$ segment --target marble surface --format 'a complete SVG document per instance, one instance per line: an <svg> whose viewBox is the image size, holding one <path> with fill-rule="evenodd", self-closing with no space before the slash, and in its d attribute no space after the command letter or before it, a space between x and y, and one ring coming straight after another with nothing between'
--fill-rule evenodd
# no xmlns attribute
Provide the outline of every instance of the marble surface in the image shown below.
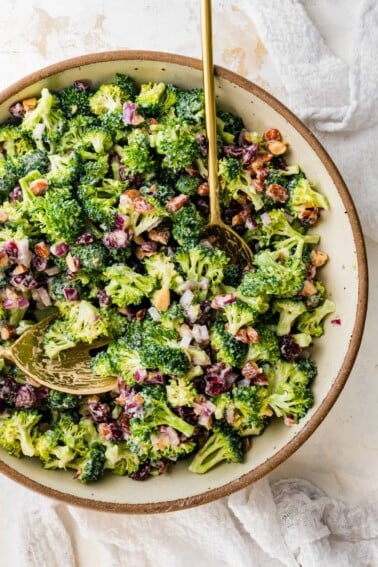
<svg viewBox="0 0 378 567"><path fill-rule="evenodd" d="M0 23L0 89L32 71L65 58L90 52L124 48L161 50L200 57L198 22L198 2L193 0L66 0L62 2L47 0L2 0ZM370 497L373 491L378 492L378 443L376 409L378 405L378 363L376 343L378 312L378 245L368 240L367 245L370 267L371 291L370 304L364 337L358 358L347 384L330 414L303 447L271 474L275 477L299 476L313 481L331 495L355 502ZM244 13L242 0L231 2L216 0L214 4L215 62L246 76L287 103L287 94L263 45L257 35L253 23ZM348 39L353 35L353 17L359 2L354 0L304 0L305 7L336 54L348 60ZM0 504L2 510L10 510L10 515L0 514L0 565L17 565L15 533L11 510L14 497L22 498L22 489L4 477L0 479ZM90 564L98 551L74 535L79 564L85 566ZM69 524L69 512L61 511ZM103 564L100 557L96 556L96 564Z"/></svg>

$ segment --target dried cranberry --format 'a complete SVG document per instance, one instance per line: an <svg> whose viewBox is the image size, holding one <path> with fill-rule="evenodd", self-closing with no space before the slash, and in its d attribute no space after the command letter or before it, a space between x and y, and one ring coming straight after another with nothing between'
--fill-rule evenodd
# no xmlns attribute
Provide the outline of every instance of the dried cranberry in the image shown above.
<svg viewBox="0 0 378 567"><path fill-rule="evenodd" d="M14 287L21 290L22 291L26 291L38 287L38 284L32 275L28 272L26 272L26 273L14 276L11 276L9 281Z"/></svg>
<svg viewBox="0 0 378 567"><path fill-rule="evenodd" d="M39 257L41 256L34 255L32 259L32 262L33 266L37 272L41 272L45 270L47 268L48 260L45 258Z"/></svg>
<svg viewBox="0 0 378 567"><path fill-rule="evenodd" d="M198 415L195 414L193 408L186 406L179 406L181 407L176 407L172 408L172 411L182 419L188 423L192 425L196 425L198 422Z"/></svg>
<svg viewBox="0 0 378 567"><path fill-rule="evenodd" d="M16 185L11 191L9 194L9 198L12 203L16 202L21 201L23 200L23 196L21 188L19 185Z"/></svg>
<svg viewBox="0 0 378 567"><path fill-rule="evenodd" d="M16 396L17 391L19 386L13 377L7 374L0 382L0 400L13 404Z"/></svg>
<svg viewBox="0 0 378 567"><path fill-rule="evenodd" d="M124 230L126 225L126 217L125 216L118 213L116 213L114 219L114 228L118 230Z"/></svg>
<svg viewBox="0 0 378 567"><path fill-rule="evenodd" d="M242 156L242 161L245 166L246 166L250 165L253 160L255 159L257 154L259 150L259 148L257 144L251 144L247 146L245 146L243 155Z"/></svg>
<svg viewBox="0 0 378 567"><path fill-rule="evenodd" d="M111 297L107 294L105 290L100 290L97 295L98 300L101 307L108 306L110 306L112 303Z"/></svg>
<svg viewBox="0 0 378 567"><path fill-rule="evenodd" d="M38 399L34 388L30 383L26 383L21 385L18 390L15 399L15 406L19 408L25 408L27 409L35 407L38 403Z"/></svg>
<svg viewBox="0 0 378 567"><path fill-rule="evenodd" d="M208 155L208 140L206 136L202 133L198 132L196 135L196 137L202 156L205 157Z"/></svg>
<svg viewBox="0 0 378 567"><path fill-rule="evenodd" d="M210 301L205 300L200 303L200 308L201 312L199 317L196 322L197 324L202 325L206 324L211 316L211 305Z"/></svg>
<svg viewBox="0 0 378 567"><path fill-rule="evenodd" d="M91 81L89 80L84 79L82 80L75 80L73 84L73 87L77 90L83 92L88 91L91 87Z"/></svg>
<svg viewBox="0 0 378 567"><path fill-rule="evenodd" d="M113 442L122 441L124 438L123 430L119 423L113 422L103 422L98 425L98 430L101 436L108 441L115 441Z"/></svg>
<svg viewBox="0 0 378 567"><path fill-rule="evenodd" d="M151 476L151 464L149 460L139 467L139 470L134 473L130 474L130 478L134 480L140 481L144 481L145 480Z"/></svg>
<svg viewBox="0 0 378 567"><path fill-rule="evenodd" d="M210 208L209 207L209 201L207 198L203 197L204 198L199 198L197 201L197 209L202 216L207 217L208 217Z"/></svg>
<svg viewBox="0 0 378 567"><path fill-rule="evenodd" d="M3 245L3 250L7 255L11 262L15 262L17 260L18 256L18 247L16 242L13 239L8 241Z"/></svg>
<svg viewBox="0 0 378 567"><path fill-rule="evenodd" d="M85 245L90 244L94 242L94 238L92 234L90 233L84 233L77 238L75 242L76 245Z"/></svg>
<svg viewBox="0 0 378 567"><path fill-rule="evenodd" d="M101 402L88 402L87 406L91 417L95 423L105 422L110 420L110 409L108 404Z"/></svg>
<svg viewBox="0 0 378 567"><path fill-rule="evenodd" d="M283 357L288 361L292 361L299 357L302 351L302 349L295 341L292 335L285 335L281 338L280 345L280 349Z"/></svg>

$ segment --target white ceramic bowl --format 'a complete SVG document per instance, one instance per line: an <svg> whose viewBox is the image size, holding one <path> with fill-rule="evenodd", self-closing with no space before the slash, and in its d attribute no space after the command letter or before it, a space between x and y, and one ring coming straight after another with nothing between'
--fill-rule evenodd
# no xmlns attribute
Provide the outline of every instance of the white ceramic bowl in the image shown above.
<svg viewBox="0 0 378 567"><path fill-rule="evenodd" d="M340 318L341 326L333 326L328 318L324 337L317 341L312 353L318 365L318 376L314 384L315 405L298 425L288 427L280 423L272 423L261 437L256 438L243 464L231 464L220 466L202 476L188 472L185 462L173 467L171 472L146 482L136 482L127 478L108 475L103 481L90 485L83 485L72 479L72 472L44 470L38 461L27 458L18 460L0 450L0 471L30 488L69 503L101 510L129 513L145 513L170 511L209 502L241 488L265 475L291 455L313 432L329 412L345 383L350 372L361 341L367 304L367 269L364 245L359 222L351 197L333 162L314 136L286 107L260 88L235 74L216 67L216 95L220 107L240 115L248 128L262 132L269 127L278 128L290 145L289 163L299 163L310 180L316 180L318 186L329 198L331 209L324 212L315 230L321 234L321 245L329 254L330 260L322 272L328 291L338 307L334 318ZM116 72L127 73L140 82L159 81L172 83L185 88L202 87L201 63L196 60L170 54L136 51L115 51L88 55L64 61L34 73L15 83L0 94L0 122L7 117L10 104L20 99L39 94L42 87L57 90L70 85L77 79L89 79L96 85L112 79Z"/></svg>

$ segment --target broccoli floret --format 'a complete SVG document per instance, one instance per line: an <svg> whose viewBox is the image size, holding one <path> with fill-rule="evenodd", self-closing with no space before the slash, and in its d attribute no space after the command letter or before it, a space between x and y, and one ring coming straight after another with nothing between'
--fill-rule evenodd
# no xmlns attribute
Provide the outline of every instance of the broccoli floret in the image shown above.
<svg viewBox="0 0 378 567"><path fill-rule="evenodd" d="M226 144L230 144L234 142L235 138L239 135L244 126L243 122L241 118L229 112L223 111L217 111L217 129L219 134L223 140Z"/></svg>
<svg viewBox="0 0 378 567"><path fill-rule="evenodd" d="M3 420L0 425L0 445L10 454L19 458L22 454L30 457L35 455L35 440L38 435L35 428L41 419L41 415L34 410L19 410Z"/></svg>
<svg viewBox="0 0 378 567"><path fill-rule="evenodd" d="M27 175L27 174L34 170L38 170L43 175L47 173L50 164L49 159L47 152L39 150L32 150L19 157L16 163L17 177L23 177Z"/></svg>
<svg viewBox="0 0 378 567"><path fill-rule="evenodd" d="M113 141L111 135L106 130L102 129L97 126L92 126L85 131L82 138L81 142L81 146L87 151L91 152L93 151L97 154L104 154L108 152L113 145Z"/></svg>
<svg viewBox="0 0 378 567"><path fill-rule="evenodd" d="M107 336L112 337L118 337L124 334L126 331L128 323L127 317L119 313L117 309L110 307L104 307L100 309L100 315L103 322L107 330Z"/></svg>
<svg viewBox="0 0 378 567"><path fill-rule="evenodd" d="M153 197L160 205L164 207L168 201L176 195L175 190L171 186L163 184L156 184L155 182L154 186ZM142 194L149 195L151 194L151 187L142 187L140 191Z"/></svg>
<svg viewBox="0 0 378 567"><path fill-rule="evenodd" d="M238 300L240 300L244 303L248 304L249 307L254 310L256 314L261 314L266 313L269 309L270 305L269 300L269 296L263 293L257 296L245 296L237 289L235 293Z"/></svg>
<svg viewBox="0 0 378 567"><path fill-rule="evenodd" d="M180 245L185 246L183 245L189 246L197 244L200 239L201 233L205 225L205 221L196 208L194 204L190 203L180 209L172 215L173 225L172 234L175 239Z"/></svg>
<svg viewBox="0 0 378 567"><path fill-rule="evenodd" d="M46 178L52 185L59 186L66 186L74 183L78 176L80 168L80 163L78 155L75 151L64 155L48 154L49 166L49 170Z"/></svg>
<svg viewBox="0 0 378 567"><path fill-rule="evenodd" d="M230 334L235 336L241 328L245 326L254 324L258 315L256 311L246 303L240 300L235 301L235 302L225 305L224 310L227 320L227 330Z"/></svg>
<svg viewBox="0 0 378 567"><path fill-rule="evenodd" d="M123 103L126 99L124 92L119 85L113 84L101 84L97 91L89 97L89 104L91 112L97 116L101 116L107 113L116 112L122 113Z"/></svg>
<svg viewBox="0 0 378 567"><path fill-rule="evenodd" d="M314 280L313 283L316 288L316 292L312 295L303 297L303 300L308 310L311 310L321 305L325 301L327 293L324 284L318 280Z"/></svg>
<svg viewBox="0 0 378 567"><path fill-rule="evenodd" d="M68 333L70 333L76 341L82 341L87 343L91 343L97 338L102 335L107 335L107 329L102 319L98 308L88 301L84 300L79 301L65 302L58 303L57 306L64 319Z"/></svg>
<svg viewBox="0 0 378 567"><path fill-rule="evenodd" d="M202 89L193 89L189 90L180 90L177 92L176 113L179 118L183 121L196 124L204 121L205 111L205 107L204 94Z"/></svg>
<svg viewBox="0 0 378 567"><path fill-rule="evenodd" d="M79 89L74 86L70 86L62 90L58 93L58 97L60 102L60 105L65 115L68 119L73 117L77 115L86 115L90 113L89 104L89 100L90 92L87 90Z"/></svg>
<svg viewBox="0 0 378 567"><path fill-rule="evenodd" d="M77 409L79 402L79 396L62 392L55 390L50 390L47 400L47 404L50 409L57 410L65 412Z"/></svg>
<svg viewBox="0 0 378 567"><path fill-rule="evenodd" d="M227 423L233 427L241 436L258 435L263 431L266 423L266 418L270 416L272 412L267 404L267 388L256 386L239 386L233 388L232 393L224 393L214 399L215 411L214 415L216 419L221 419L226 418Z"/></svg>
<svg viewBox="0 0 378 567"><path fill-rule="evenodd" d="M86 455L74 463L77 470L76 478L85 483L99 480L103 475L106 461L106 457L105 455L106 449L105 445L98 442L94 442L90 446Z"/></svg>
<svg viewBox="0 0 378 567"><path fill-rule="evenodd" d="M151 453L151 459L156 460L167 459L174 462L188 457L197 448L197 442L188 440L184 441L179 441L177 434L173 429L167 426L160 426L157 432L151 433L151 442L152 446Z"/></svg>
<svg viewBox="0 0 378 567"><path fill-rule="evenodd" d="M115 207L118 202L120 196L125 187L121 182L111 179L103 179L100 186L94 186L92 183L82 184L78 187L77 194L85 212L91 220L98 223L106 229L111 227L116 213Z"/></svg>
<svg viewBox="0 0 378 567"><path fill-rule="evenodd" d="M3 200L13 188L17 182L17 176L16 171L14 165L11 161L0 154L0 194Z"/></svg>
<svg viewBox="0 0 378 567"><path fill-rule="evenodd" d="M43 349L44 353L48 358L53 359L58 357L62 351L72 348L77 344L77 340L73 337L72 333L68 330L66 322L60 320L56 320L50 325L45 332L43 342Z"/></svg>
<svg viewBox="0 0 378 567"><path fill-rule="evenodd" d="M76 456L76 452L70 447L63 444L60 432L56 426L54 429L49 429L47 430L37 438L35 445L35 455L42 461L44 468L51 469L65 469L72 463Z"/></svg>
<svg viewBox="0 0 378 567"><path fill-rule="evenodd" d="M296 344L302 348L306 348L310 346L312 342L312 338L311 335L304 333L296 333L291 335Z"/></svg>
<svg viewBox="0 0 378 567"><path fill-rule="evenodd" d="M242 342L235 339L225 328L225 323L219 319L213 325L210 330L210 335L211 345L216 354L217 360L225 363L233 367L241 367L246 356L248 348L247 345Z"/></svg>
<svg viewBox="0 0 378 567"><path fill-rule="evenodd" d="M224 270L223 284L226 286L230 286L234 288L238 287L240 284L244 273L242 264L231 264L233 265L226 266Z"/></svg>
<svg viewBox="0 0 378 567"><path fill-rule="evenodd" d="M143 400L140 421L145 425L152 429L161 425L167 425L183 434L187 437L191 437L194 432L194 427L179 417L168 407L164 389L158 386L145 386L139 393Z"/></svg>
<svg viewBox="0 0 378 567"><path fill-rule="evenodd" d="M141 348L141 358L144 365L150 368L160 370L163 374L178 375L184 374L188 371L189 365L189 360L184 350L180 348L179 343L162 338L160 343L157 341L149 341Z"/></svg>
<svg viewBox="0 0 378 567"><path fill-rule="evenodd" d="M92 372L96 375L105 376L116 376L117 374L112 361L108 353L109 352L98 352L93 358L91 362L91 368Z"/></svg>
<svg viewBox="0 0 378 567"><path fill-rule="evenodd" d="M103 244L96 241L92 243L80 245L74 245L70 247L70 251L71 255L79 260L80 269L87 271L101 272L105 269L107 262L107 251Z"/></svg>
<svg viewBox="0 0 378 567"><path fill-rule="evenodd" d="M173 330L177 330L184 321L185 317L184 310L180 304L173 302L166 311L161 313L160 324L165 328Z"/></svg>
<svg viewBox="0 0 378 567"><path fill-rule="evenodd" d="M154 279L150 276L146 276L136 273L129 266L115 264L104 270L103 275L105 280L109 282L105 290L115 304L123 308L133 304L137 305L144 297L148 297L154 288L156 283Z"/></svg>
<svg viewBox="0 0 378 567"><path fill-rule="evenodd" d="M111 470L113 474L120 475L120 476L129 475L137 471L141 463L140 459L136 453L131 451L127 443L123 442L119 443L112 443L109 442L105 443L105 452L105 469Z"/></svg>
<svg viewBox="0 0 378 567"><path fill-rule="evenodd" d="M273 304L273 311L279 313L279 320L277 326L276 334L279 336L289 335L296 319L303 313L307 311L306 305L302 301L296 300L284 299L276 300Z"/></svg>
<svg viewBox="0 0 378 567"><path fill-rule="evenodd" d="M63 112L58 106L59 102L58 97L49 92L48 88L43 88L35 109L26 112L20 127L24 131L30 133L35 141L37 148L43 151L48 150L53 152L57 145L66 127L66 121Z"/></svg>
<svg viewBox="0 0 378 567"><path fill-rule="evenodd" d="M169 403L172 407L183 406L192 406L198 394L193 383L184 377L178 377L180 378L171 379L168 383L166 387L167 397Z"/></svg>
<svg viewBox="0 0 378 567"><path fill-rule="evenodd" d="M259 363L265 361L274 364L280 357L279 339L273 330L266 326L260 325L262 326L256 326L256 330L258 334L259 341L256 343L249 344L246 359Z"/></svg>
<svg viewBox="0 0 378 567"><path fill-rule="evenodd" d="M152 173L155 167L155 161L150 148L148 132L140 128L135 128L127 137L128 144L124 146L116 145L114 148L119 156L127 174L148 174Z"/></svg>
<svg viewBox="0 0 378 567"><path fill-rule="evenodd" d="M256 272L248 272L244 277L239 288L240 292L247 297L250 296L257 296L261 293L290 298L294 296L302 289L306 274L306 266L300 258L295 256L291 256L282 258L279 251L275 251L263 250L254 256L253 262L257 267Z"/></svg>
<svg viewBox="0 0 378 567"><path fill-rule="evenodd" d="M297 423L307 412L313 406L313 398L310 385L316 373L316 368L312 362L286 362L279 359L274 366L264 365L263 370L269 382L268 389L268 403L278 417L283 417L292 418Z"/></svg>
<svg viewBox="0 0 378 567"><path fill-rule="evenodd" d="M196 130L188 124L172 121L168 124L162 123L150 126L151 133L149 139L151 147L155 148L157 153L163 156L162 167L176 171L190 166L201 154L200 148L198 143Z"/></svg>
<svg viewBox="0 0 378 567"><path fill-rule="evenodd" d="M139 109L147 116L155 116L161 113L164 109L164 103L166 91L166 85L163 83L147 83L141 85L140 92L135 99Z"/></svg>
<svg viewBox="0 0 378 567"><path fill-rule="evenodd" d="M121 89L123 93L126 100L134 100L138 92L138 88L135 82L132 78L125 74L117 73L113 82L117 86Z"/></svg>
<svg viewBox="0 0 378 567"><path fill-rule="evenodd" d="M158 283L161 289L168 289L176 290L179 285L183 283L183 279L176 270L175 266L170 257L169 257L163 253L153 254L151 257L145 259L144 263L148 274L152 278Z"/></svg>
<svg viewBox="0 0 378 567"><path fill-rule="evenodd" d="M237 201L241 194L239 193L247 195L247 197L253 204L256 211L260 210L263 206L263 200L254 187L252 179L249 171L243 168L242 163L237 159L232 157L228 158L219 159L218 168L219 181L221 192L221 197L224 205L228 206L233 199Z"/></svg>
<svg viewBox="0 0 378 567"><path fill-rule="evenodd" d="M109 171L109 155L96 155L97 158L86 161L82 164L83 172L82 176L80 177L80 181L82 185L96 185L100 182L107 178Z"/></svg>
<svg viewBox="0 0 378 567"><path fill-rule="evenodd" d="M201 178L197 177L187 174L181 174L176 182L176 189L178 193L189 195L191 196L196 194L198 187L201 182Z"/></svg>
<svg viewBox="0 0 378 567"><path fill-rule="evenodd" d="M6 124L1 126L0 127L0 147L4 156L15 160L34 149L32 141L27 133L23 131L17 126Z"/></svg>
<svg viewBox="0 0 378 567"><path fill-rule="evenodd" d="M168 214L165 208L162 207L154 198L145 196L144 199L146 203L146 211L135 210L132 200L126 205L119 205L119 212L128 216L127 226L131 229L134 236L138 236L145 232L147 232L157 227Z"/></svg>
<svg viewBox="0 0 378 567"><path fill-rule="evenodd" d="M65 289L72 289L77 291L80 297L81 296L83 288L79 281L72 280L68 280L66 274L58 274L49 280L49 290L51 298L55 301L62 301L66 300L66 296L64 292Z"/></svg>
<svg viewBox="0 0 378 567"><path fill-rule="evenodd" d="M213 433L195 456L189 467L189 471L199 474L205 473L218 464L225 461L229 463L239 463L243 461L243 455L242 440L240 436L229 427L224 426L222 427L217 426L213 428Z"/></svg>
<svg viewBox="0 0 378 567"><path fill-rule="evenodd" d="M288 203L289 211L297 218L302 219L304 211L307 209L329 209L328 199L322 194L314 190L311 186L308 180L304 177L300 177L297 183L289 185L290 197Z"/></svg>
<svg viewBox="0 0 378 567"><path fill-rule="evenodd" d="M209 288L215 288L222 283L224 269L230 261L224 252L218 249L198 245L178 248L174 256L174 260L178 263L183 273L187 280L191 280L199 283L205 278L209 284ZM204 289L199 291L201 299L205 299L208 290Z"/></svg>
<svg viewBox="0 0 378 567"><path fill-rule="evenodd" d="M310 312L303 313L298 319L297 327L300 332L308 334L314 337L321 337L324 333L324 326L323 321L326 316L334 312L336 308L335 304L331 300L326 299L323 304L322 304L312 311Z"/></svg>
<svg viewBox="0 0 378 567"><path fill-rule="evenodd" d="M70 151L74 148L78 149L81 147L84 134L96 125L96 119L92 116L88 116L80 114L67 121L67 128L59 142L58 147L59 153L65 153Z"/></svg>

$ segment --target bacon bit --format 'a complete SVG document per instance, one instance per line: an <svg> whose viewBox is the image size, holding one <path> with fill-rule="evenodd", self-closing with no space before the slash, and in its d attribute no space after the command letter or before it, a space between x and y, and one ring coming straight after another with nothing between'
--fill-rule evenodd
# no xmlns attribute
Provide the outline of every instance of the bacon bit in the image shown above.
<svg viewBox="0 0 378 567"><path fill-rule="evenodd" d="M189 199L188 195L181 194L169 200L166 204L166 208L169 213L173 213L179 210L188 203Z"/></svg>
<svg viewBox="0 0 378 567"><path fill-rule="evenodd" d="M48 258L50 254L50 250L46 243L42 241L42 242L37 243L34 247L34 250L38 257L39 256L41 258Z"/></svg>
<svg viewBox="0 0 378 567"><path fill-rule="evenodd" d="M279 141L282 139L281 134L279 130L275 128L270 128L263 133L263 139L266 141L274 141L278 140Z"/></svg>
<svg viewBox="0 0 378 567"><path fill-rule="evenodd" d="M341 326L342 323L340 318L335 318L337 319L334 319L330 321L333 326Z"/></svg>
<svg viewBox="0 0 378 567"><path fill-rule="evenodd" d="M304 284L302 290L298 294L304 297L309 297L314 295L317 293L317 289L313 282L309 280L305 279Z"/></svg>
<svg viewBox="0 0 378 567"><path fill-rule="evenodd" d="M156 252L156 247L153 247L150 245L155 244L156 246L156 242L148 241L150 242L145 242L143 241L141 245L141 246L136 247L135 252L136 257L141 261L142 260L146 257L153 256Z"/></svg>
<svg viewBox="0 0 378 567"><path fill-rule="evenodd" d="M35 180L30 183L29 188L33 195L37 196L41 196L45 194L48 188L48 183L46 179L41 178Z"/></svg>
<svg viewBox="0 0 378 567"><path fill-rule="evenodd" d="M37 105L37 99L33 97L34 98L30 98L22 100L22 105L25 112L27 112L35 109Z"/></svg>
<svg viewBox="0 0 378 567"><path fill-rule="evenodd" d="M249 326L241 328L235 336L235 340L236 339L246 344L255 344L259 342L259 336L257 332L253 327Z"/></svg>
<svg viewBox="0 0 378 567"><path fill-rule="evenodd" d="M148 232L148 236L150 240L160 243L164 245L167 245L170 237L170 231L168 227L158 227Z"/></svg>
<svg viewBox="0 0 378 567"><path fill-rule="evenodd" d="M323 251L315 249L313 249L310 254L311 263L316 267L321 267L327 263L328 259L328 254Z"/></svg>
<svg viewBox="0 0 378 567"><path fill-rule="evenodd" d="M275 202L284 203L288 200L289 196L289 193L287 189L283 186L279 184L275 183L273 183L268 186L266 190L266 194L269 198Z"/></svg>
<svg viewBox="0 0 378 567"><path fill-rule="evenodd" d="M262 374L262 369L258 367L256 363L254 361L250 360L242 367L241 373L245 378L250 379L250 380L255 378L260 374Z"/></svg>
<svg viewBox="0 0 378 567"><path fill-rule="evenodd" d="M135 211L143 214L149 212L153 211L154 209L153 205L148 202L147 200L142 197L135 197L133 201L133 207Z"/></svg>
<svg viewBox="0 0 378 567"><path fill-rule="evenodd" d="M197 189L197 194L201 196L208 196L209 194L209 186L208 182L204 182L200 184Z"/></svg>

